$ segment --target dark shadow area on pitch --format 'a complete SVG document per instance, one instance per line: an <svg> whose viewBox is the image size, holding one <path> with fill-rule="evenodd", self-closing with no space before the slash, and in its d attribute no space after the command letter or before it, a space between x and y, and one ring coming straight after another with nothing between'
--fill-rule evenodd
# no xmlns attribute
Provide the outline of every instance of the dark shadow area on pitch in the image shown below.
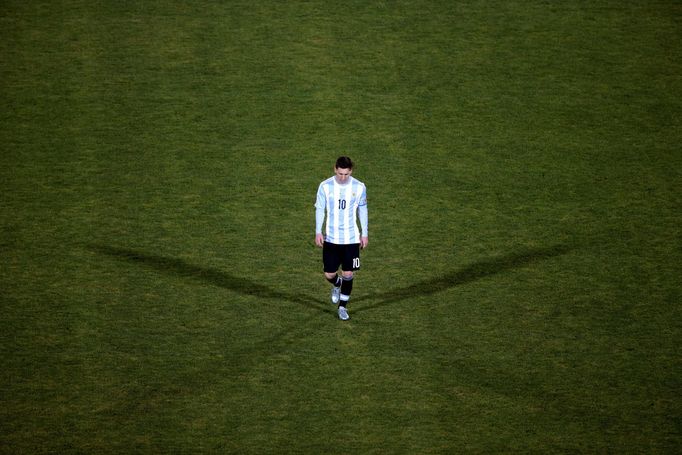
<svg viewBox="0 0 682 455"><path fill-rule="evenodd" d="M188 279L199 281L230 290L242 294L267 299L282 300L310 307L323 312L329 312L311 297L275 290L254 281L218 270L192 264L180 259L161 256L132 250L101 245L90 244L86 246L94 252L129 262L146 266L167 274L171 274Z"/></svg>
<svg viewBox="0 0 682 455"><path fill-rule="evenodd" d="M546 248L521 251L498 257L485 259L471 264L460 269L404 287L377 294L365 295L362 300L374 302L364 306L357 307L354 311L356 313L385 306L415 297L434 294L454 287L472 282L512 269L565 254L574 248L563 245L557 245Z"/></svg>

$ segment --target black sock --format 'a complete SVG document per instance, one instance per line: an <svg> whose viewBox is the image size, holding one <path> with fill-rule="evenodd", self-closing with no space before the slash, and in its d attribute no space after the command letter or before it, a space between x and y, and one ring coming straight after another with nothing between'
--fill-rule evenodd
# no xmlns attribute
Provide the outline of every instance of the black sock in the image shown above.
<svg viewBox="0 0 682 455"><path fill-rule="evenodd" d="M341 284L341 277L340 277L337 275L336 275L332 278L327 278L327 282L328 281L335 287L339 287Z"/></svg>
<svg viewBox="0 0 682 455"><path fill-rule="evenodd" d="M341 295L345 296L350 297L353 285L353 278L345 278L345 276L342 280L341 287ZM341 301L345 304L347 302Z"/></svg>

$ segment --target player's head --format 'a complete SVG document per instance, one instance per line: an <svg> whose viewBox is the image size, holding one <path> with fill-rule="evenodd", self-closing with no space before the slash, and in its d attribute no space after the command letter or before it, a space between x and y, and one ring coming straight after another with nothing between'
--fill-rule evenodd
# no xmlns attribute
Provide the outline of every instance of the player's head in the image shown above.
<svg viewBox="0 0 682 455"><path fill-rule="evenodd" d="M335 167L335 177L337 182L341 184L347 183L352 173L353 166L353 162L349 157L345 156L341 156L336 160Z"/></svg>
<svg viewBox="0 0 682 455"><path fill-rule="evenodd" d="M335 169L343 168L344 169L348 169L352 170L353 166L353 163L350 157L344 156L342 156L336 159Z"/></svg>

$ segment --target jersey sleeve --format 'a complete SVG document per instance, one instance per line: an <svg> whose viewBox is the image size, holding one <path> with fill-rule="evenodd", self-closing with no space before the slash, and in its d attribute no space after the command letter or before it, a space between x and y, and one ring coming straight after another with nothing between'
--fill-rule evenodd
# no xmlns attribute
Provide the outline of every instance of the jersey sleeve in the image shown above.
<svg viewBox="0 0 682 455"><path fill-rule="evenodd" d="M367 204L366 189L363 185L358 207L358 215L361 229L362 233L361 232L362 237L368 237L368 209Z"/></svg>
<svg viewBox="0 0 682 455"><path fill-rule="evenodd" d="M323 211L326 207L326 195L323 184L321 184L318 188L316 199L315 207L318 209L322 209Z"/></svg>
<svg viewBox="0 0 682 455"><path fill-rule="evenodd" d="M315 217L316 221L315 228L315 233L318 234L322 232L322 229L325 215L326 201L326 197L322 183L318 189L315 206Z"/></svg>

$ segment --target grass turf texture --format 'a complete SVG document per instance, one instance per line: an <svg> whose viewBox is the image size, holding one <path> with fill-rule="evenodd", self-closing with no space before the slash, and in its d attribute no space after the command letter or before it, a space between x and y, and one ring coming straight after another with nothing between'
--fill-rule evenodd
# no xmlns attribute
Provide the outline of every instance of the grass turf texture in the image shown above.
<svg viewBox="0 0 682 455"><path fill-rule="evenodd" d="M1 453L135 452L346 453L556 452L672 453L681 445L680 279L682 64L682 7L675 1L469 2L29 2L7 1L0 6L1 115L0 222ZM330 175L334 158L345 152L357 161L356 177L368 183L371 237L353 293L350 323L337 321L320 268L320 251L313 246L313 201L318 182Z"/></svg>

